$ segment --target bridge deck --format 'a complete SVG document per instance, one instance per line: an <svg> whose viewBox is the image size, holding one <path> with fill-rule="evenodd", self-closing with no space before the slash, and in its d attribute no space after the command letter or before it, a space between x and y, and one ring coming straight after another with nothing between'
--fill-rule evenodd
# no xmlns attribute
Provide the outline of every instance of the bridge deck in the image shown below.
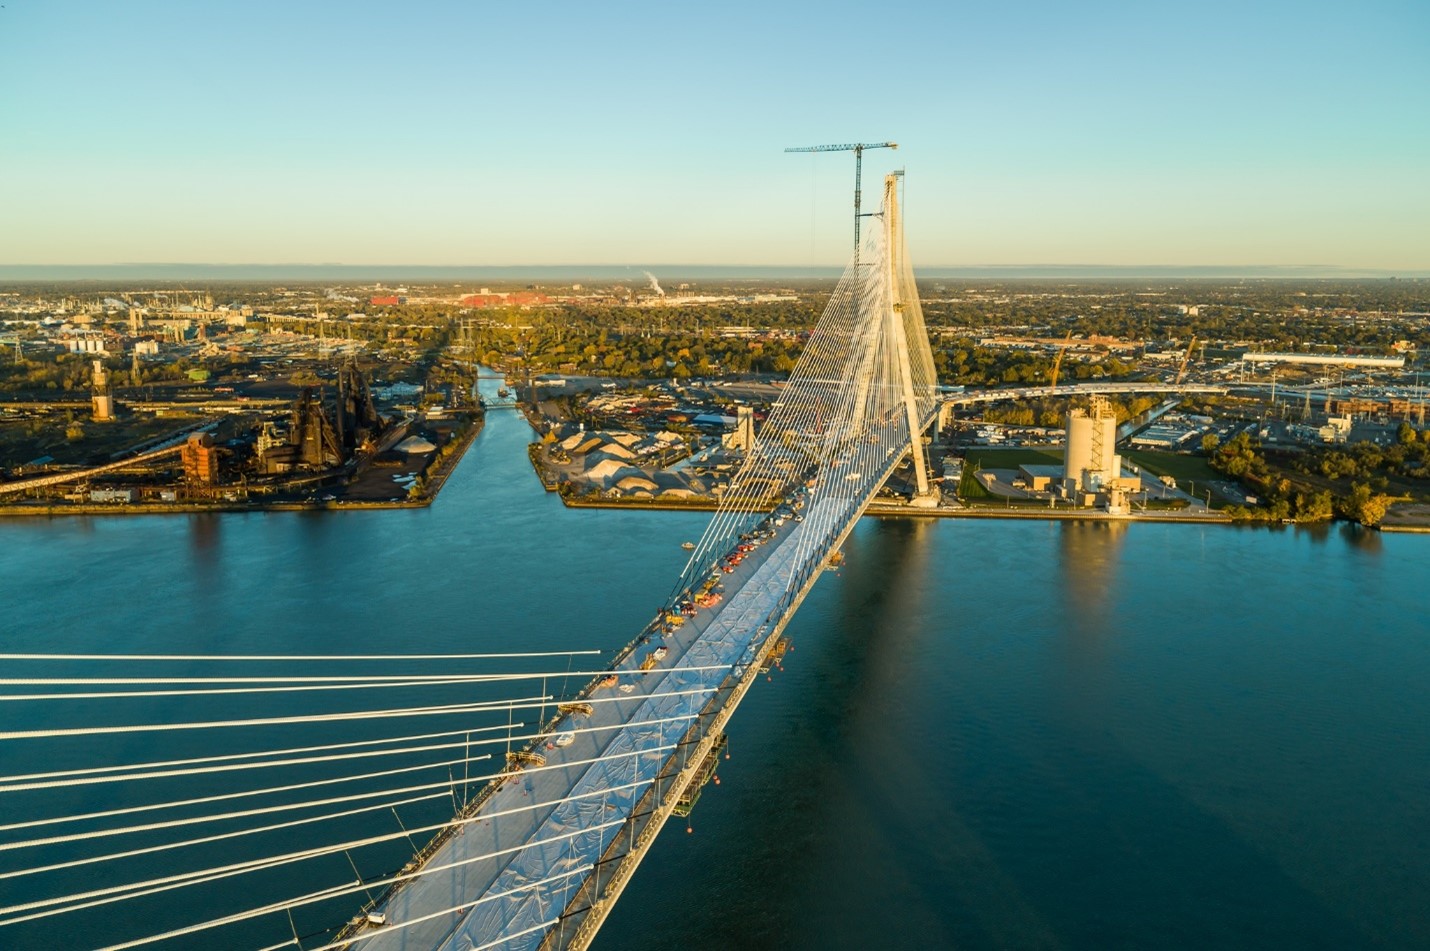
<svg viewBox="0 0 1430 951"><path fill-rule="evenodd" d="M883 227L869 230L863 261L858 247L786 385L730 486L730 492L781 493L804 483L786 503L802 506L802 518L775 525L768 540L728 574L718 568L754 517L727 500L702 537L678 585L688 591L703 582L703 559L710 555L726 582L726 600L665 634L657 623L583 692L590 714L572 714L554 724L529 758L487 787L441 842L421 857L420 873L386 896L369 920L343 936L366 951L439 948L455 950L585 948L645 851L710 752L712 740L759 673L759 662L827 561L912 444L921 448L922 434L935 415L933 364L911 271L904 256L895 176L886 176Z"/></svg>
<svg viewBox="0 0 1430 951"><path fill-rule="evenodd" d="M575 730L575 741L561 748L549 740L537 747L546 764L513 772L492 786L480 804L424 862L421 875L390 894L378 909L387 922L349 935L362 949L454 948L537 948L554 931L554 946L565 946L623 858L635 851L645 825L681 791L703 754L696 746L721 714L727 715L753 677L760 650L797 602L797 598L863 508L863 500L829 495L809 500L803 521L790 520L725 578L726 596L719 605L699 612L671 634L643 637L613 668L615 686L595 680L582 696L594 708L590 717L574 714L551 731ZM647 670L640 669L663 644L668 653Z"/></svg>

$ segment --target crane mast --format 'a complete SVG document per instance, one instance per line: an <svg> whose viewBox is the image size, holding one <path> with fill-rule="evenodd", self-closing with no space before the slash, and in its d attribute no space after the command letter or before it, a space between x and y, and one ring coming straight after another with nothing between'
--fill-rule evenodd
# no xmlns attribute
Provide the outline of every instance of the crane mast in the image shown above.
<svg viewBox="0 0 1430 951"><path fill-rule="evenodd" d="M853 273L855 277L852 290L852 301L854 312L858 313L859 305L861 274L860 268L861 206L862 152L866 149L882 148L897 149L897 143L889 141L878 143L859 143L831 144L802 147L790 147L785 149L785 153L798 152L827 152L854 151L856 159L856 169L854 193L854 244Z"/></svg>
<svg viewBox="0 0 1430 951"><path fill-rule="evenodd" d="M856 159L856 172L854 194L854 245L856 257L856 275L858 265L857 256L859 252L860 237L862 158L862 154L865 149L885 148L898 149L897 143L891 142L857 143L819 145L806 147L790 147L785 149L785 153L804 152L812 153L823 152L854 151Z"/></svg>
<svg viewBox="0 0 1430 951"><path fill-rule="evenodd" d="M1186 373L1189 361L1198 341L1196 335L1193 335L1192 339L1180 363L1175 379L1175 384L1180 385Z"/></svg>
<svg viewBox="0 0 1430 951"><path fill-rule="evenodd" d="M1060 367L1072 337L1072 332L1068 331L1066 338L1058 348L1057 354L1051 372L1051 376L1049 385L1052 390L1056 388L1059 375Z"/></svg>

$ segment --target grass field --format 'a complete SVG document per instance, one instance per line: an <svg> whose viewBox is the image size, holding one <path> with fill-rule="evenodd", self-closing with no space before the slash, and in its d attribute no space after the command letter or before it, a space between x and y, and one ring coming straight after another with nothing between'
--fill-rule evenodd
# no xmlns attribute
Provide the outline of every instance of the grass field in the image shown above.
<svg viewBox="0 0 1430 951"><path fill-rule="evenodd" d="M1178 482L1180 488L1186 488L1186 484L1191 481L1206 482L1227 478L1210 468L1205 457L1161 452L1153 450L1127 450L1122 453L1125 460L1133 463L1153 474L1173 476Z"/></svg>
<svg viewBox="0 0 1430 951"><path fill-rule="evenodd" d="M1011 448L980 448L967 450L965 457L965 467L971 469L1016 469L1022 465L1062 465L1064 452L1060 449L1045 450L1019 447Z"/></svg>

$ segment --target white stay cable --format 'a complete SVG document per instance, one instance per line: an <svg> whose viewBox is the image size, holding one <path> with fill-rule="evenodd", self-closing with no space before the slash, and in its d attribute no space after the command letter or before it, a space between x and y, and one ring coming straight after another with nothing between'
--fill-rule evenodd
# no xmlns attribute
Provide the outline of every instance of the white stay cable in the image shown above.
<svg viewBox="0 0 1430 951"><path fill-rule="evenodd" d="M266 757L378 746L409 741L421 741L492 732L505 732L527 725L522 722L389 738L206 757L18 775L0 777L0 794L51 788L169 778L241 770L269 768L400 754L406 752L454 747L462 744L454 744L388 749L366 749L360 752L319 756L307 756L262 760ZM0 825L0 831L22 827L26 824Z"/></svg>
<svg viewBox="0 0 1430 951"><path fill-rule="evenodd" d="M308 849L268 858L249 860L233 864L46 899L0 908L0 915L27 913L16 917L0 919L0 927L201 884L337 853L368 845L377 844L452 827L459 827L494 818L501 814L478 816ZM420 874L427 874L457 865L463 865L553 841L561 840L625 822L623 818L542 840L532 840L449 865L424 868ZM614 787L544 803L533 804L514 811L520 811L575 799L607 794L623 787ZM668 746L620 755L628 756L674 749ZM402 880L405 876L399 874L391 880ZM383 883L365 883L368 888ZM416 877L416 872L405 877Z"/></svg>
<svg viewBox="0 0 1430 951"><path fill-rule="evenodd" d="M478 702L474 703L281 717L178 723L162 723L99 727L0 732L0 740L45 738L75 736L88 736L278 725L419 716L434 716L478 712L506 711L517 705L532 701L552 702L551 696L519 698L513 701Z"/></svg>
<svg viewBox="0 0 1430 951"><path fill-rule="evenodd" d="M243 662L337 662L482 659L513 659L599 655L601 650L576 650L570 651L444 654L352 655L239 655L131 654L58 654L36 653L0 653L0 662L17 661L86 661Z"/></svg>

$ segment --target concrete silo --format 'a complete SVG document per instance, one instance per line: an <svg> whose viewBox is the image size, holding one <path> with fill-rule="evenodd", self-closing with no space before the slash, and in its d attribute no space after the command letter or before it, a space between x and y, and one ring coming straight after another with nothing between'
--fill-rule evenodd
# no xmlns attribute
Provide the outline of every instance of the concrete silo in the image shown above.
<svg viewBox="0 0 1430 951"><path fill-rule="evenodd" d="M1075 408L1069 412L1066 425L1067 434L1064 473L1064 484L1069 495L1098 492L1107 483L1121 476L1120 460L1115 451L1117 426L1115 413L1104 397L1094 396L1090 409Z"/></svg>

